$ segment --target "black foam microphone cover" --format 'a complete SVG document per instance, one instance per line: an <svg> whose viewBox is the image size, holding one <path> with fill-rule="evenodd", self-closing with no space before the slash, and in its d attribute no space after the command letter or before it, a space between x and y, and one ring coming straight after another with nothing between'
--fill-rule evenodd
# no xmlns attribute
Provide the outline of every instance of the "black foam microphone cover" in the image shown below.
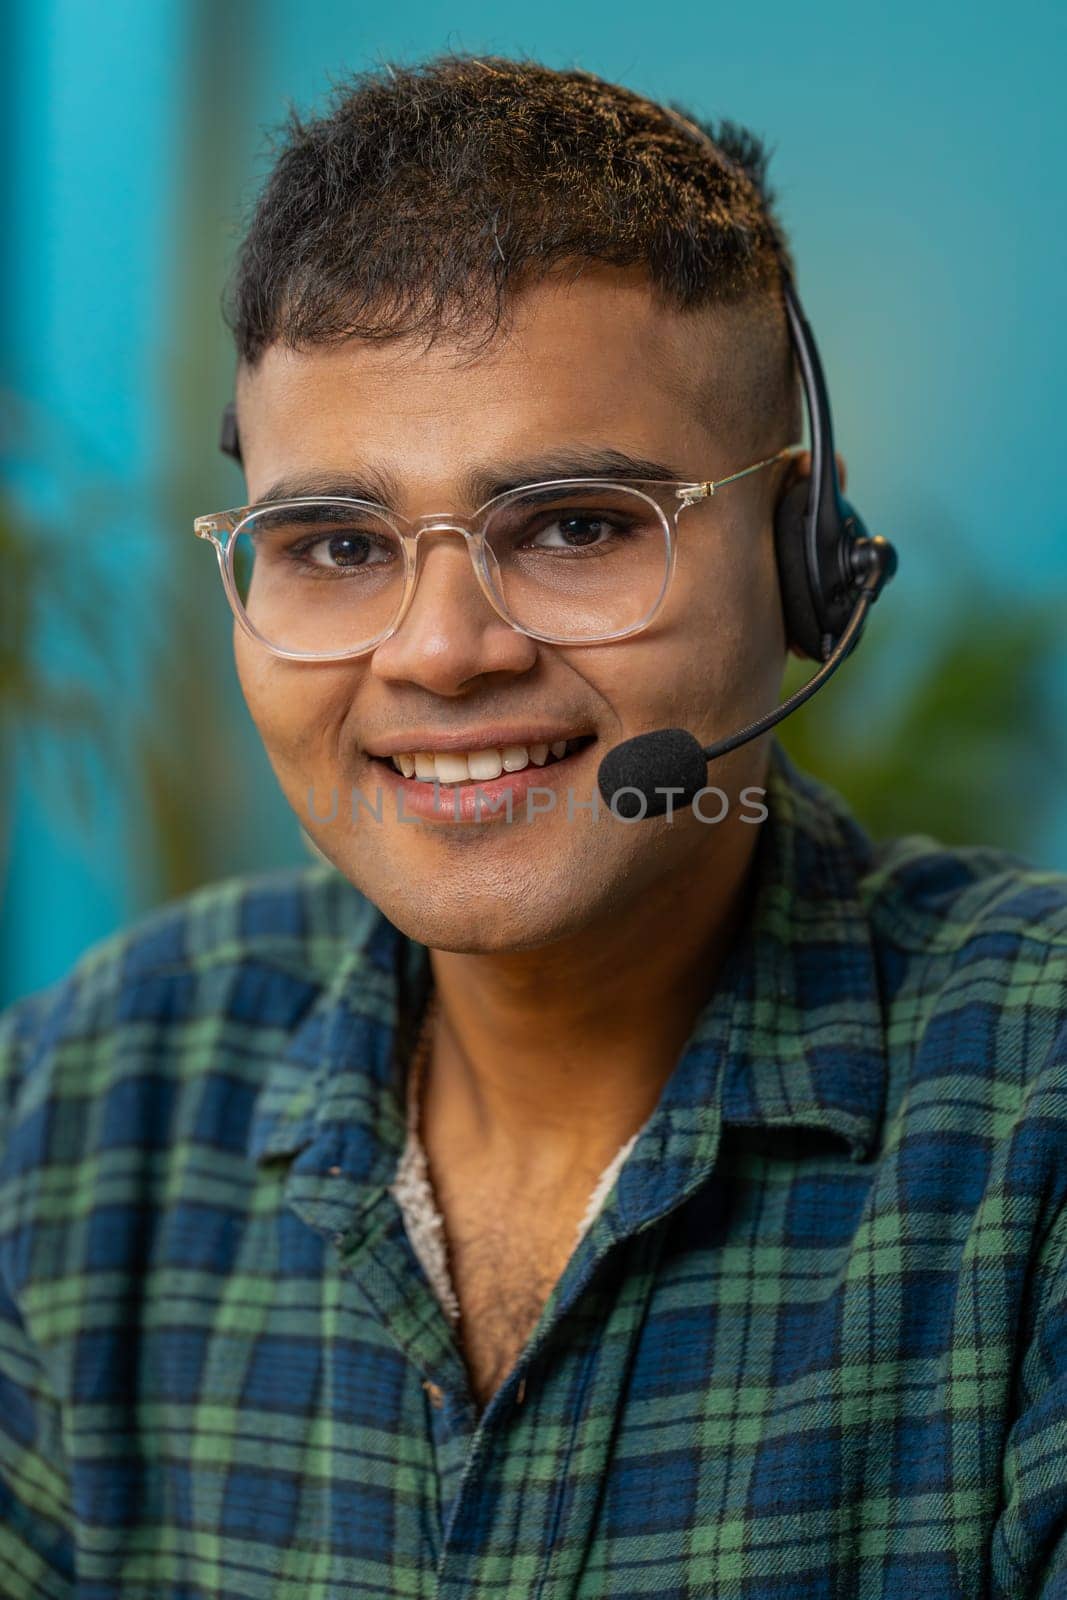
<svg viewBox="0 0 1067 1600"><path fill-rule="evenodd" d="M673 810L687 808L707 782L707 760L703 748L691 732L680 728L668 728L633 737L612 748L600 762L597 781L600 794L609 806L618 790L626 790L613 808L616 815L627 818L653 817L664 814L670 803ZM656 790L682 790L671 796ZM642 796L648 804L642 811Z"/></svg>

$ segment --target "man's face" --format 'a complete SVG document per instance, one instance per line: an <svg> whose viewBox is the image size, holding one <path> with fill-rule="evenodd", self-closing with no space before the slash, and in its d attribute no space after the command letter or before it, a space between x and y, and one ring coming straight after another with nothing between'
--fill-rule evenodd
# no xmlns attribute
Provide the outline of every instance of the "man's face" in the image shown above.
<svg viewBox="0 0 1067 1600"><path fill-rule="evenodd" d="M708 780L730 796L730 815L716 826L682 810L672 820L619 821L603 803L593 812L598 763L612 746L635 734L673 725L688 728L704 743L744 725L775 703L785 656L772 538L775 468L730 485L680 515L675 574L660 609L643 633L611 643L560 646L532 640L495 614L479 587L461 537L424 534L415 599L398 631L368 655L337 663L297 663L274 656L235 625L236 664L245 697L283 791L305 829L325 855L406 934L434 948L474 952L530 949L613 928L651 895L710 895L756 831L741 820L740 789L763 782L766 739L710 765ZM722 478L792 441L774 435L745 404L745 319L740 311L681 314L656 303L639 274L591 267L570 284L553 278L524 289L498 338L472 361L469 346L347 343L295 353L276 344L238 383L239 424L250 504L282 480L313 473L340 478L385 473L397 487L392 509L410 518L450 511L470 515L460 481L476 467L497 481L516 481L514 468L554 451L608 448L669 466L679 480ZM440 819L399 820L393 782L369 751L408 733L467 731L503 723L593 734L596 741L561 765L554 809L533 813L521 802L471 822L454 822L445 784ZM381 821L350 803L355 789L373 806L382 793ZM710 376L716 403L699 406Z"/></svg>

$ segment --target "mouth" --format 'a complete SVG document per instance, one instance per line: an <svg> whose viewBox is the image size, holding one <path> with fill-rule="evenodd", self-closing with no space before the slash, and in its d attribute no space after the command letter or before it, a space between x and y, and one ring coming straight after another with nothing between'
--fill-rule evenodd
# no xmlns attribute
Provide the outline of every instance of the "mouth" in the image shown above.
<svg viewBox="0 0 1067 1600"><path fill-rule="evenodd" d="M368 757L377 766L383 768L394 778L399 778L417 786L432 788L435 783L442 788L460 788L466 785L484 785L500 782L559 766L569 761L596 742L595 734L567 739L552 745L506 747L467 753L447 753L416 752L386 757Z"/></svg>

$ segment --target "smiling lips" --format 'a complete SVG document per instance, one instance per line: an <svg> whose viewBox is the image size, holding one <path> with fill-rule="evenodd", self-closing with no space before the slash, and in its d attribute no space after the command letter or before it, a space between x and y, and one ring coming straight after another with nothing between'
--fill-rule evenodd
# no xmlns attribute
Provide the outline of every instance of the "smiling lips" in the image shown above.
<svg viewBox="0 0 1067 1600"><path fill-rule="evenodd" d="M540 767L552 764L591 742L590 736L526 745L515 744L465 751L427 751L399 752L386 758L404 777L446 784L491 781L500 777L503 772L518 773L533 765Z"/></svg>

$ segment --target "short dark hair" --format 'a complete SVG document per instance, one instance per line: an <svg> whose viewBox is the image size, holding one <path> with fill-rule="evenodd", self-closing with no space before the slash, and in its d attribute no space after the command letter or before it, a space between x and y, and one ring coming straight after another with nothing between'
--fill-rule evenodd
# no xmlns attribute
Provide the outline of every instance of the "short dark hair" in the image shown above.
<svg viewBox="0 0 1067 1600"><path fill-rule="evenodd" d="M536 61L446 52L409 68L389 64L357 74L335 87L330 113L304 121L291 107L282 142L237 256L223 310L243 367L254 368L266 348L279 340L297 349L357 336L374 342L406 337L493 337L509 298L525 281L592 262L645 269L654 294L682 311L761 298L766 310L761 400L796 408L796 380L780 294L781 264L793 269L766 175L768 152L759 137L731 121L702 122L675 102L668 103L707 133L722 158L718 161L677 124L663 106L583 70L554 70Z"/></svg>

